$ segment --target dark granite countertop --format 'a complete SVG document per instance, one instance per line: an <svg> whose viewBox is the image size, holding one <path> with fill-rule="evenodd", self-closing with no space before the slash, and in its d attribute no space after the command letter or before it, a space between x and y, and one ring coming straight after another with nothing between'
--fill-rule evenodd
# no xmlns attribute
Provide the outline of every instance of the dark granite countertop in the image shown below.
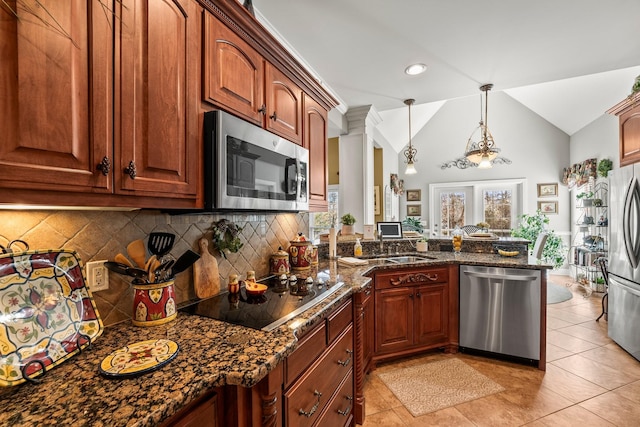
<svg viewBox="0 0 640 427"><path fill-rule="evenodd" d="M328 270L347 284L325 300L273 331L264 332L211 319L179 313L177 319L167 324L148 328L137 327L127 322L108 327L90 348L45 374L39 384L26 383L0 390L0 425L23 426L62 425L85 426L155 426L212 387L229 384L252 387L296 348L296 336L322 319L325 313L363 288L371 279L365 276L377 269L399 268L397 264L367 265L353 268L340 266L334 261L323 261L319 269ZM108 379L100 375L98 367L103 358L115 350L135 342L161 338L171 339L179 344L181 350L175 359L157 371L126 379ZM463 264L540 269L552 268L521 257L507 258L491 254L429 252L421 254L434 258L411 266L442 264Z"/></svg>

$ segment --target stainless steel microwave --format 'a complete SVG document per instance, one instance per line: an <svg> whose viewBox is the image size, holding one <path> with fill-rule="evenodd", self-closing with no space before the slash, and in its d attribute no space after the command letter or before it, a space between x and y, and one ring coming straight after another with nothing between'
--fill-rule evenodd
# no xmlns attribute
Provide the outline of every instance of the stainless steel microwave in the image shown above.
<svg viewBox="0 0 640 427"><path fill-rule="evenodd" d="M309 153L307 149L223 111L213 111L204 113L205 195L205 209L210 211L227 210L287 211L308 211L309 207L308 169Z"/></svg>

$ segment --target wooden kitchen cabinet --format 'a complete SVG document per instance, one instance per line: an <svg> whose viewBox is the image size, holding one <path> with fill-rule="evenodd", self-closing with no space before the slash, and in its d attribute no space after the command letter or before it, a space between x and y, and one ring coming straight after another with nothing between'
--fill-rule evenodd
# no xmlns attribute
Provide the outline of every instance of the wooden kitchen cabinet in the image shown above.
<svg viewBox="0 0 640 427"><path fill-rule="evenodd" d="M221 426L219 419L219 413L221 412L218 407L219 400L216 392L209 392L181 410L162 424L161 427L217 427Z"/></svg>
<svg viewBox="0 0 640 427"><path fill-rule="evenodd" d="M289 78L285 74L269 63L266 63L265 70L265 89L266 109L265 128L270 131L302 146L302 90Z"/></svg>
<svg viewBox="0 0 640 427"><path fill-rule="evenodd" d="M303 129L304 133L303 146L309 150L309 203L311 211L327 212L328 207L328 202L327 198L328 188L328 126L327 111L317 102L307 95L303 95L304 104L304 116Z"/></svg>
<svg viewBox="0 0 640 427"><path fill-rule="evenodd" d="M619 144L620 166L636 163L640 161L640 92L633 97L627 98L609 110L608 113L619 116Z"/></svg>
<svg viewBox="0 0 640 427"><path fill-rule="evenodd" d="M111 192L112 180L98 172L95 168L105 156L113 160L112 123L112 61L113 49L112 36L113 18L105 15L102 9L84 1L47 2L47 8L69 35L57 33L21 8L17 8L19 20L5 8L0 6L0 81L4 83L0 100L0 133L2 140L0 147L0 188L31 189L77 192ZM11 197L2 197L3 203L12 202ZM15 7L17 2L8 2Z"/></svg>
<svg viewBox="0 0 640 427"><path fill-rule="evenodd" d="M364 388L365 376L372 368L372 359L374 348L375 333L374 328L374 310L372 284L368 284L359 292L354 294L354 301L355 367L355 398L353 410L356 424L364 424L365 416L365 403Z"/></svg>
<svg viewBox="0 0 640 427"><path fill-rule="evenodd" d="M158 2L146 0L120 0L111 6L115 16L109 14L95 2L73 1L48 3L49 17L70 33L68 37L33 19L17 19L0 7L1 73L3 81L9 82L9 93L0 103L0 115L8 119L0 122L0 133L8 136L0 148L0 195L4 203L21 203L92 206L169 207L197 207L200 150L195 95L198 80L199 30L195 0Z"/></svg>
<svg viewBox="0 0 640 427"><path fill-rule="evenodd" d="M196 98L198 77L199 33L197 5L193 0L154 1L150 0L123 0L119 2L120 20L116 26L116 73L119 77L116 82L115 116L116 120L115 144L118 155L115 162L116 191L124 193L132 191L139 195L144 194L154 196L170 195L174 198L195 198L198 178L198 167L200 156Z"/></svg>
<svg viewBox="0 0 640 427"><path fill-rule="evenodd" d="M423 268L406 268L376 273L374 277L375 287L375 354L372 360L376 361L409 354L428 349L443 347L449 351L456 351L458 340L458 312L457 271L453 265Z"/></svg>
<svg viewBox="0 0 640 427"><path fill-rule="evenodd" d="M205 101L226 109L247 120L259 126L263 126L263 120L266 110L264 96L264 60L262 56L226 26L210 13L204 12L204 44L203 49L204 55L202 79L203 97Z"/></svg>
<svg viewBox="0 0 640 427"><path fill-rule="evenodd" d="M315 425L320 426L344 426L353 424L354 378L354 348L353 303L349 300L327 315L326 319L302 337L299 347L285 360L285 386L283 399L284 411L284 425L288 427L307 426Z"/></svg>

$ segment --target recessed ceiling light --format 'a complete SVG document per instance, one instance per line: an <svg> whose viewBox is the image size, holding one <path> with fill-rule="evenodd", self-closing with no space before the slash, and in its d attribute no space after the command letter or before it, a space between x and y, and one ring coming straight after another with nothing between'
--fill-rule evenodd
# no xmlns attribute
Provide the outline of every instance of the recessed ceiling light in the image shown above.
<svg viewBox="0 0 640 427"><path fill-rule="evenodd" d="M427 66L424 64L420 63L416 63L409 66L405 69L405 73L409 75L417 75L422 73L427 70Z"/></svg>

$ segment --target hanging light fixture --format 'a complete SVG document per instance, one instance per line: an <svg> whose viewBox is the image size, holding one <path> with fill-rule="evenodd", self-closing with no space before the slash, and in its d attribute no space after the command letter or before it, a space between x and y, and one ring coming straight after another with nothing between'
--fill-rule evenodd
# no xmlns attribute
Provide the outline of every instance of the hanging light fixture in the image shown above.
<svg viewBox="0 0 640 427"><path fill-rule="evenodd" d="M404 174L417 174L414 163L418 160L416 160L417 149L413 148L411 139L412 135L411 128L411 106L416 101L413 99L407 99L403 102L408 106L409 112L408 116L409 118L409 143L408 147L404 152L406 159L407 166Z"/></svg>
<svg viewBox="0 0 640 427"><path fill-rule="evenodd" d="M482 109L482 94L481 97L481 119L478 126L469 137L465 151L465 157L471 162L477 164L480 169L492 168L492 162L497 156L500 151L496 146L492 135L487 126L488 96L488 91L492 89L493 84L480 85L480 90L484 92L485 96L484 109L484 117Z"/></svg>

